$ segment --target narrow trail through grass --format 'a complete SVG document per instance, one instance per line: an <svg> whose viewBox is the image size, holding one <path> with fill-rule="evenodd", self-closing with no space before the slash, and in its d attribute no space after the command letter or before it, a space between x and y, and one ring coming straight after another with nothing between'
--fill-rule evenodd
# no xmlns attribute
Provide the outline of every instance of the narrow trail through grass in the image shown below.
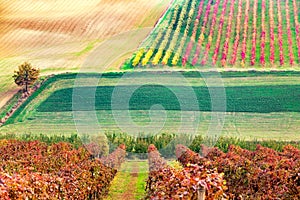
<svg viewBox="0 0 300 200"><path fill-rule="evenodd" d="M110 188L109 193L106 199L104 200L114 200L119 199L134 200L143 198L145 194L145 189L146 181L148 174L149 173L145 170L148 169L147 162L148 161L126 161L121 167L121 168L114 179Z"/></svg>

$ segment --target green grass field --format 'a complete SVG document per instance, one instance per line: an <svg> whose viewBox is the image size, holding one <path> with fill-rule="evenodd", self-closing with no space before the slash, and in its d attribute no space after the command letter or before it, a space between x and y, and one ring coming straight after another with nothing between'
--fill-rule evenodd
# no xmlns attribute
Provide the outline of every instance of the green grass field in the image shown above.
<svg viewBox="0 0 300 200"><path fill-rule="evenodd" d="M226 90L227 99L227 110L222 134L226 136L232 136L249 139L300 140L300 83L300 74L296 72L266 73L259 72L255 73L233 72L222 72L221 76ZM151 122L148 109L155 104L161 104L165 107L167 116L162 132L176 132L180 125L182 116L188 116L187 120L195 120L199 125L198 134L205 134L209 127L212 115L208 90L204 82L210 79L215 79L214 75L207 75L207 79L201 78L198 73L188 72L184 73L186 83L181 83L170 73L164 73L160 72L168 83L166 87L150 84L149 85L145 71L138 76L146 85L135 91L130 100L130 115L135 123L145 126ZM68 74L53 77L22 106L10 119L5 126L0 128L0 133L19 133L70 134L76 132L72 109L72 89L77 74ZM121 132L114 119L110 104L111 96L114 86L118 84L122 73L115 74L111 73L102 77L97 86L95 107L99 122L103 130L109 132ZM199 101L199 109L195 109L195 105L189 103L189 96L184 99L190 109L181 111L178 101L168 87L180 93L191 85ZM80 78L84 81L92 82L100 77L96 74L90 74ZM126 91L132 87L132 82L121 86ZM221 87L216 84L212 87ZM119 109L124 109L121 104ZM194 118L199 117L199 122Z"/></svg>

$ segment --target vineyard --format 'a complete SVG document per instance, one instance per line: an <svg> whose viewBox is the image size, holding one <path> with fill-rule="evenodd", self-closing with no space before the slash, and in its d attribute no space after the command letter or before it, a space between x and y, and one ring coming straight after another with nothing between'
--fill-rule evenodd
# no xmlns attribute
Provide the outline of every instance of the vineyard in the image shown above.
<svg viewBox="0 0 300 200"><path fill-rule="evenodd" d="M300 34L299 15L300 3L296 0L188 0L174 0L162 19L151 33L140 46L139 50L135 52L131 59L126 62L124 68L151 67L168 65L168 66L191 67L212 66L223 67L246 68L254 67L263 68L294 67L299 67L300 61Z"/></svg>
<svg viewBox="0 0 300 200"><path fill-rule="evenodd" d="M122 145L109 155L101 158L96 158L83 147L76 149L68 143L57 143L49 146L44 143L37 141L25 142L13 140L0 140L0 197L5 200L14 199L100 199L107 195L110 184L114 177L118 169L125 158L125 146Z"/></svg>
<svg viewBox="0 0 300 200"><path fill-rule="evenodd" d="M153 199L198 199L199 191L205 190L206 200L223 199L300 199L300 153L299 149L289 146L285 146L282 152L277 152L271 149L258 145L255 151L249 151L233 145L230 146L226 154L216 148L208 148L202 145L202 151L203 157L182 145L177 145L176 150L176 156L182 167L173 168L162 158L154 145L150 145L148 149L149 172L149 176L147 184L147 190L148 198Z"/></svg>
<svg viewBox="0 0 300 200"><path fill-rule="evenodd" d="M146 1L94 0L83 2L68 1L45 1L27 2L19 0L14 0L0 6L0 42L5 43L0 49L0 200L38 199L119 200L145 199L154 200L279 200L300 200L300 0L158 0ZM14 67L25 58L42 71L31 86L32 76L26 72L21 76L13 76ZM27 87L36 88L28 93ZM20 88L25 85L26 91Z"/></svg>
<svg viewBox="0 0 300 200"><path fill-rule="evenodd" d="M215 147L201 146L201 155L180 144L176 145L175 154L178 161L172 164L163 158L155 145L151 144L148 148L148 157L149 169L148 178L145 183L146 199L198 199L200 194L208 200L223 199L300 199L300 150L290 145L285 146L280 152L258 145L254 151L243 149L238 146L230 145L226 153ZM85 149L92 149L93 143L75 148L69 143L61 142L50 145L37 141L30 141L8 140L2 139L0 143L1 162L0 167L0 193L1 199L102 199L108 194L110 185L125 158L125 145L119 145L110 155L99 158Z"/></svg>

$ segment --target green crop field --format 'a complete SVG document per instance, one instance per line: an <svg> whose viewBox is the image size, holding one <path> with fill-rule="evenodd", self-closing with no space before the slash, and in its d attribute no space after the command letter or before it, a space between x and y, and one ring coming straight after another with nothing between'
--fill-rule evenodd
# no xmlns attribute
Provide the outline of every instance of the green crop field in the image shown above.
<svg viewBox="0 0 300 200"><path fill-rule="evenodd" d="M258 112L262 113L281 112L300 112L300 108L299 104L300 100L300 85L277 85L273 86L248 86L226 87L226 112ZM162 105L165 110L172 110L177 111L181 110L192 111L204 111L208 112L212 111L211 104L211 99L209 89L216 90L221 90L221 88L192 87L194 93L197 98L197 104L195 105L191 96L184 96L188 92L189 87L185 86L169 86L169 87L157 85L144 85L136 90L131 97L129 107L130 110L150 110L153 105L158 104ZM66 112L74 110L72 106L73 89L79 89L77 88L69 88L56 91L49 97L37 108L37 112ZM115 87L113 86L98 86L95 95L95 110L111 110L112 97ZM133 86L120 86L120 91L127 93L135 89ZM128 108L122 102L114 109L123 110ZM92 91L94 87L86 87L84 88L80 88L87 92ZM183 99L178 100L175 94L186 97ZM93 109L84 107L80 110L88 110ZM85 97L85 101L91 101L93 100ZM181 107L180 102L184 102L184 107ZM223 110L212 110L220 113Z"/></svg>
<svg viewBox="0 0 300 200"><path fill-rule="evenodd" d="M223 72L221 74L226 93L226 107L224 127L221 133L227 136L234 136L242 138L255 139L300 140L300 120L300 84L300 74L296 72L265 73L259 72ZM199 125L198 134L205 134L210 126L212 116L209 91L204 78L197 73L189 72L183 73L187 82L179 85L172 73L161 73L164 77L171 80L169 84L164 86L151 84L144 85L136 90L131 97L129 103L130 114L133 121L142 126L150 124L149 110L152 105L160 104L165 108L167 117L162 132L176 132L181 122L182 115L192 117L184 120L198 120ZM0 133L28 133L69 134L77 132L73 119L72 102L73 89L77 74L67 74L50 78L46 84L34 95L7 121L6 125L0 128ZM112 94L116 85L126 93L132 89L133 85L118 85L122 73L113 74L104 76L96 87L95 100L95 108L99 122L105 132L122 132L115 121L111 106ZM190 103L190 97L178 100L172 91L184 94L185 88L192 88L198 100L198 105ZM95 74L88 74L80 78L86 81L93 81L101 76ZM147 72L134 72L141 75L137 77L147 83ZM186 102L186 111L180 107L180 101ZM124 104L118 104L120 110L125 109ZM213 85L213 88L222 88L218 85ZM85 92L94 87L86 87ZM206 79L215 79L213 75Z"/></svg>

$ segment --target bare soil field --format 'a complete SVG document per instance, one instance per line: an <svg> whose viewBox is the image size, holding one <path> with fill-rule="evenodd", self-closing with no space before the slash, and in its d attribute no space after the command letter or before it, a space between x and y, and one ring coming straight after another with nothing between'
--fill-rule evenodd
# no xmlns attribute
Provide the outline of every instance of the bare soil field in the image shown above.
<svg viewBox="0 0 300 200"><path fill-rule="evenodd" d="M1 106L6 103L7 97L3 94L17 90L12 81L11 76L18 65L25 61L31 62L34 66L38 67L42 70L42 74L56 73L64 71L77 71L88 53L92 51L101 42L113 35L134 29L154 26L156 22L169 4L171 0L95 0L83 1L61 0L52 1L46 0L0 0L0 97Z"/></svg>

